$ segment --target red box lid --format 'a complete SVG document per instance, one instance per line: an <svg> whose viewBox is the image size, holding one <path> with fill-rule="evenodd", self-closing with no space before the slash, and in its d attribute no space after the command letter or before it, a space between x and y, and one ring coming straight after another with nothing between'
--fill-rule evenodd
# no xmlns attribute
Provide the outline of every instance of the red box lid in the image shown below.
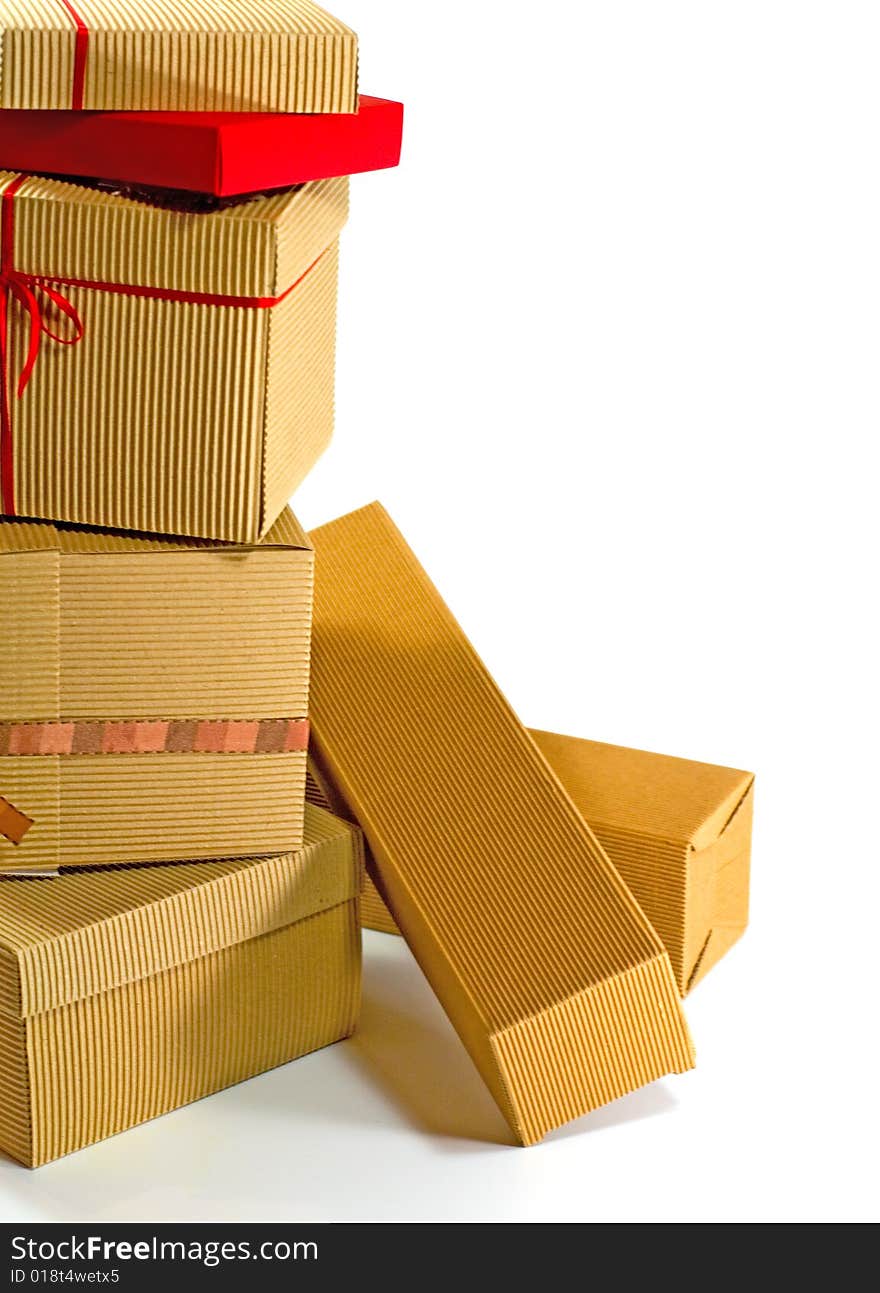
<svg viewBox="0 0 880 1293"><path fill-rule="evenodd" d="M357 114L161 113L0 110L0 169L54 174L197 192L224 197L284 187L319 179L393 167L399 163L402 136L403 104L362 95Z"/></svg>

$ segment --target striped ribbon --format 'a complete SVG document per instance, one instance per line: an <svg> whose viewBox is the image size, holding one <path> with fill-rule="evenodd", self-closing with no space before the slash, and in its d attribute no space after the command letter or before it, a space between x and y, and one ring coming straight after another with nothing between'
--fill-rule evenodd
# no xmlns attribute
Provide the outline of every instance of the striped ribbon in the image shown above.
<svg viewBox="0 0 880 1293"><path fill-rule="evenodd" d="M306 718L272 718L259 720L22 721L0 722L0 757L63 756L150 754L281 754L305 752L308 746L309 724ZM19 845L34 822L7 799L0 797L0 835L15 845Z"/></svg>

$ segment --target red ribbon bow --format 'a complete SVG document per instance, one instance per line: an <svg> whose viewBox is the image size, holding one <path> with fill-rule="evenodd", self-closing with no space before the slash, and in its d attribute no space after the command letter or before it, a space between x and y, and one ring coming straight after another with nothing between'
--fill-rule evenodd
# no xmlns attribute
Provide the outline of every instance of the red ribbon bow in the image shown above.
<svg viewBox="0 0 880 1293"><path fill-rule="evenodd" d="M4 376L7 371L8 337L8 303L10 297L16 299L28 313L30 320L30 335L27 355L19 377L16 392L19 399L23 396L34 370L43 336L61 345L74 345L84 338L84 324L73 304L56 289L32 276L2 267L0 271L0 292L2 296L0 307L0 353ZM56 332L48 324L43 312L46 302L41 303L39 292L74 324L73 335L65 337Z"/></svg>

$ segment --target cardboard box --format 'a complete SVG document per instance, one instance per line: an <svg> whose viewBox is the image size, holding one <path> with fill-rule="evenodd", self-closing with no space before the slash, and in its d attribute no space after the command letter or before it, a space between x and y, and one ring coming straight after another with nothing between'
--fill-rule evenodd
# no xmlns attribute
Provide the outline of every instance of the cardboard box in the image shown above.
<svg viewBox="0 0 880 1293"><path fill-rule="evenodd" d="M304 799L313 555L298 522L286 511L262 545L238 546L80 530L39 523L0 522L0 657L4 664L0 693L0 873L289 852L301 843Z"/></svg>
<svg viewBox="0 0 880 1293"><path fill-rule="evenodd" d="M266 859L82 872L52 881L0 879L0 1149L29 1166L37 1166L350 1035L355 1026L360 996L360 941L356 901L362 863L357 830L311 807L307 812L304 848L299 853Z"/></svg>
<svg viewBox="0 0 880 1293"><path fill-rule="evenodd" d="M749 772L533 730L531 734L667 948L681 994L685 995L741 936L747 926L754 778ZM372 882L367 877L361 906L363 925L384 932L399 933L393 919ZM310 778L308 796L317 801L321 793Z"/></svg>
<svg viewBox="0 0 880 1293"><path fill-rule="evenodd" d="M328 799L361 824L369 843L373 879L520 1144L533 1144L550 1130L667 1073L685 1071L694 1059L667 952L551 770L509 707L386 512L377 503L312 532L316 573L311 700L312 744L317 780Z"/></svg>
<svg viewBox="0 0 880 1293"><path fill-rule="evenodd" d="M0 0L0 108L33 109L351 113L357 108L357 38L351 30L309 0L200 0L197 6L178 0L153 0L147 7L114 0Z"/></svg>
<svg viewBox="0 0 880 1293"><path fill-rule="evenodd" d="M0 111L0 167L13 171L40 172L89 178L100 176L117 182L227 196L246 194L318 180L397 166L400 156L403 119L403 104L361 95L358 111L352 114L134 113L128 112Z"/></svg>
<svg viewBox="0 0 880 1293"><path fill-rule="evenodd" d="M0 495L3 513L121 529L252 542L264 535L328 442L332 432L338 235L348 215L348 179L329 179L271 196L221 204L212 212L151 203L82 184L0 173L0 266L7 290L0 292L0 349L5 360L6 384L0 383Z"/></svg>

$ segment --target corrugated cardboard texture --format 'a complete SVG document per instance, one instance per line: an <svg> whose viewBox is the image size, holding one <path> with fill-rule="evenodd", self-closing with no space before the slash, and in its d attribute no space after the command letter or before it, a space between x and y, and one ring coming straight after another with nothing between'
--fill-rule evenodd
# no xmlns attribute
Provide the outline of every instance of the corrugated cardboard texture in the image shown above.
<svg viewBox="0 0 880 1293"><path fill-rule="evenodd" d="M530 734L562 782L665 945L682 995L689 991L740 937L747 926L754 778L747 772L534 730ZM362 899L362 924L389 934L400 932L374 884L367 878ZM321 792L310 777L307 795L315 802L322 802Z"/></svg>
<svg viewBox="0 0 880 1293"><path fill-rule="evenodd" d="M260 861L204 863L85 872L52 881L0 879L0 1148L33 1167L350 1034L355 1025L360 993L360 946L356 900L362 864L358 831L310 807L302 852Z"/></svg>
<svg viewBox="0 0 880 1293"><path fill-rule="evenodd" d="M691 1046L666 952L560 784L499 692L398 531L378 504L315 531L316 577L311 719L319 782L362 824L370 846L374 878L430 982L521 1144L532 1144L547 1131L655 1078L691 1067Z"/></svg>
<svg viewBox="0 0 880 1293"><path fill-rule="evenodd" d="M5 685L0 690L0 722L54 720L247 720L296 718L307 714L313 557L302 529L287 510L261 545L230 546L74 530L47 524L0 522L0 647ZM300 846L305 772L305 753L162 753L0 756L0 794L35 823L18 846L0 836L0 871L277 853Z"/></svg>
<svg viewBox="0 0 880 1293"><path fill-rule="evenodd" d="M202 0L195 7L180 0L140 0L136 5L111 0L0 0L0 108L309 112L354 112L357 105L357 41L353 32L309 0ZM77 15L88 32L88 44L81 61L81 102L77 101Z"/></svg>
<svg viewBox="0 0 880 1293"><path fill-rule="evenodd" d="M29 342L29 317L17 300L9 303L8 393L17 514L104 527L252 542L263 535L326 446L332 430L338 234L348 215L348 179L323 180L273 197L253 199L209 214L176 211L65 182L30 177L14 195L14 269L21 274L248 298L276 298L296 283L289 295L271 309L147 299L90 288L58 287L83 319L84 336L76 345L59 345L44 337L31 379L21 399L14 394ZM69 336L69 326L44 303L56 331ZM3 171L0 190L15 178Z"/></svg>
<svg viewBox="0 0 880 1293"><path fill-rule="evenodd" d="M749 772L537 731L533 737L593 829L666 946L682 993L693 987L742 934L747 924L754 776Z"/></svg>

